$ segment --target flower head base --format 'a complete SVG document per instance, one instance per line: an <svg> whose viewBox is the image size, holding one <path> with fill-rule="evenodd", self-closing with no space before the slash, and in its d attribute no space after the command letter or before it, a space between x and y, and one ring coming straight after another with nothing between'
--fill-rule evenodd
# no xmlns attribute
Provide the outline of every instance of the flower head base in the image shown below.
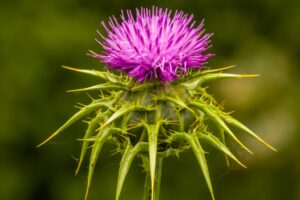
<svg viewBox="0 0 300 200"><path fill-rule="evenodd" d="M151 80L158 79L162 82L166 81L170 82L184 74L191 68L203 68L207 59L213 56L213 54L203 54L203 52L210 48L209 41L212 34L206 34L203 29L204 22L202 21L197 27L192 15L189 15L177 10L173 16L171 16L171 10L154 7L152 9L142 8L136 10L136 17L134 17L131 11L127 11L127 18L122 11L120 24L114 16L110 18L109 23L110 29L103 21L102 24L108 34L106 38L98 31L104 42L96 41L103 47L104 51L100 54L89 54L107 64L108 69L114 69L128 72L129 76L137 78L141 82L145 80Z"/></svg>

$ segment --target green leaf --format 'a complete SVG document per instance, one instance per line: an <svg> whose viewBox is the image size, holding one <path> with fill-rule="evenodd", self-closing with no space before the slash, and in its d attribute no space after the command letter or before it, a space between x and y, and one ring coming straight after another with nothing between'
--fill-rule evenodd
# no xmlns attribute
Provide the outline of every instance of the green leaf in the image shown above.
<svg viewBox="0 0 300 200"><path fill-rule="evenodd" d="M175 132L168 138L168 142L184 140L189 143L194 153L200 167L204 176L206 182L209 190L212 197L213 200L214 198L213 190L209 173L209 171L205 156L205 153L200 144L197 136L194 132L190 134L185 132Z"/></svg>
<svg viewBox="0 0 300 200"><path fill-rule="evenodd" d="M197 102L191 102L191 105L196 106L194 107L198 108L207 114L209 118L215 122L220 128L224 129L225 132L230 136L242 147L247 151L252 154L254 153L246 147L234 134L225 123L219 116L219 115L210 109L209 108L207 105Z"/></svg>
<svg viewBox="0 0 300 200"><path fill-rule="evenodd" d="M199 138L204 140L208 142L208 143L224 153L230 157L240 165L245 168L248 168L238 160L230 151L218 138L211 134L207 135L207 134L200 133L199 135L198 133Z"/></svg>
<svg viewBox="0 0 300 200"><path fill-rule="evenodd" d="M116 195L116 200L118 200L120 196L124 182L130 168L132 162L135 156L143 149L146 144L140 142L138 143L133 147L128 140L126 148L123 154L122 159L120 163L117 186Z"/></svg>
<svg viewBox="0 0 300 200"><path fill-rule="evenodd" d="M110 82L115 83L120 83L119 77L113 74L112 73L99 71L93 70L80 69L66 66L62 66L63 68L74 71L90 75L97 77Z"/></svg>
<svg viewBox="0 0 300 200"><path fill-rule="evenodd" d="M239 129L243 130L251 136L269 148L274 151L278 151L276 149L266 142L252 131L243 124L237 120L230 116L222 113L221 116L226 122L237 127L237 128L241 128Z"/></svg>
<svg viewBox="0 0 300 200"><path fill-rule="evenodd" d="M144 84L139 84L132 86L133 87L129 90L133 92L141 91L145 91L150 88L156 86L156 84L152 83L142 83Z"/></svg>
<svg viewBox="0 0 300 200"><path fill-rule="evenodd" d="M188 106L186 103L179 98L175 98L166 96L164 97L157 97L158 100L168 101L173 103L181 107L181 108L185 108L186 109L192 113L194 114L195 113L194 110L193 110L189 107Z"/></svg>
<svg viewBox="0 0 300 200"><path fill-rule="evenodd" d="M208 81L219 79L230 78L250 78L259 76L260 75L252 74L247 75L239 74L238 74L220 73L208 73L195 78L190 79L180 84L189 89L194 89L198 87L198 85L200 85Z"/></svg>
<svg viewBox="0 0 300 200"><path fill-rule="evenodd" d="M220 134L221 139L220 140L226 147L226 141L224 132L224 128L223 130L222 128L218 126ZM228 168L230 167L230 163L227 155L225 153L225 158L226 164Z"/></svg>
<svg viewBox="0 0 300 200"><path fill-rule="evenodd" d="M129 113L133 111L144 110L142 111L147 111L152 110L149 107L145 106L141 106L125 104L124 105L120 107L117 111L115 111L111 117L97 130L99 130L111 123L120 117L126 114L127 113Z"/></svg>
<svg viewBox="0 0 300 200"><path fill-rule="evenodd" d="M260 75L252 74L237 74L221 73L212 73L204 75L203 76L199 78L201 79L200 84L201 84L205 82L218 79L231 78L251 78L259 76Z"/></svg>
<svg viewBox="0 0 300 200"><path fill-rule="evenodd" d="M156 165L157 149L157 145L158 135L161 124L159 121L158 123L154 124L145 124L145 127L148 134L149 151L149 155L150 163L149 161L150 168L151 186L151 190L152 194L151 195L151 199L153 200L155 195L154 192L154 186L155 182L154 178L155 178Z"/></svg>
<svg viewBox="0 0 300 200"><path fill-rule="evenodd" d="M202 74L206 74L210 73L221 72L225 70L231 69L237 66L235 65L230 65L232 66L221 67L223 68L211 69L202 71Z"/></svg>
<svg viewBox="0 0 300 200"><path fill-rule="evenodd" d="M201 77L199 78L195 78L182 83L180 84L182 85L188 89L193 90L197 87L198 87L198 85L201 79Z"/></svg>
<svg viewBox="0 0 300 200"><path fill-rule="evenodd" d="M88 139L94 134L96 130L99 126L100 121L102 120L105 114L100 112L89 122L88 127L86 131L84 136L83 141L81 152L78 164L75 174L77 175L79 171L83 160L87 149L90 142Z"/></svg>
<svg viewBox="0 0 300 200"><path fill-rule="evenodd" d="M87 200L88 195L91 182L98 157L103 145L112 133L108 128L103 128L105 129L101 129L96 139L92 148L92 152L91 153L89 167L88 171L87 184L85 198L85 200Z"/></svg>
<svg viewBox="0 0 300 200"><path fill-rule="evenodd" d="M225 67L221 68L213 69L202 70L188 74L180 79L174 81L177 82L185 82L189 80L197 78L203 76L203 75L212 73L219 72L221 73L222 71L230 69L236 66L234 65Z"/></svg>
<svg viewBox="0 0 300 200"><path fill-rule="evenodd" d="M95 101L90 104L82 108L76 113L66 122L55 132L51 135L45 140L40 144L36 147L39 147L43 145L56 136L64 130L83 117L95 111L99 108L107 105L107 102L103 101Z"/></svg>
<svg viewBox="0 0 300 200"><path fill-rule="evenodd" d="M196 135L194 134L190 135L186 133L183 133L187 142L191 145L193 151L200 167L204 176L206 182L211 195L213 200L214 200L214 197L213 190L209 173L209 171L205 156L205 153L200 144Z"/></svg>
<svg viewBox="0 0 300 200"><path fill-rule="evenodd" d="M128 89L124 86L122 86L110 83L102 83L104 84L100 84L85 88L69 90L66 92L80 92L84 91L101 90L116 90L114 89L121 90L126 90Z"/></svg>

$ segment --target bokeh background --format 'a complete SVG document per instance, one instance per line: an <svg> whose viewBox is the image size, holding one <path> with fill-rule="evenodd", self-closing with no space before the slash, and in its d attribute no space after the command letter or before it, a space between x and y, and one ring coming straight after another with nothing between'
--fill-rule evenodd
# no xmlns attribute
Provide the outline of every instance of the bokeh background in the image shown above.
<svg viewBox="0 0 300 200"><path fill-rule="evenodd" d="M82 0L31 0L23 1L11 0L0 2L0 108L0 200L82 200L84 196L87 167L86 162L79 176L74 175L76 164L80 149L80 142L74 139L82 137L86 124L76 124L42 148L37 149L36 145L49 135L77 110L74 106L77 102L86 103L90 101L86 94L65 93L66 90L90 85L98 81L88 77L62 69L61 65L101 69L104 65L86 55L88 48L97 51L101 50L94 40L97 36L95 30L99 28L101 20L107 20L110 15L119 15L120 9L132 9L142 6L150 7L154 4L165 8L178 9L194 14L198 21L205 17L207 31L215 34L212 40L214 47L210 50L217 55L210 60L209 67L222 67L234 64L238 65L231 72L260 74L259 79L221 80L211 84L209 89L219 101L225 100L226 111L236 110L234 115L277 148L278 152L274 153L241 133L236 133L256 152L252 157L237 147L235 152L239 158L247 164L248 169L242 169L234 164L227 168L221 155L212 152L208 155L216 198L220 200L280 200L285 199L300 200L300 128L299 124L300 114L300 92L299 88L300 78L300 0L226 0L154 1L112 0L108 1ZM161 200L181 200L210 199L205 183L192 153L185 153L181 158L167 158L164 164L161 193ZM114 199L120 154L113 155L113 147L106 145L97 165L89 200L106 200ZM121 199L128 200L140 200L143 192L143 174L140 162L136 160L127 178Z"/></svg>

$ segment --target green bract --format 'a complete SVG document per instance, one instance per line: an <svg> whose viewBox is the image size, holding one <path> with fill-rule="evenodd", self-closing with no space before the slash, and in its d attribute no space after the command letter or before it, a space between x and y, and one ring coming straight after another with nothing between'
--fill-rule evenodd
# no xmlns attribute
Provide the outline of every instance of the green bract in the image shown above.
<svg viewBox="0 0 300 200"><path fill-rule="evenodd" d="M230 151L225 142L225 134L236 142L248 152L253 153L234 135L229 126L235 126L273 150L276 150L241 123L222 110L213 97L208 94L203 84L212 80L226 78L234 78L253 77L257 75L242 75L223 73L222 71L231 67L212 70L191 71L180 79L175 80L171 84L167 83L163 85L159 82L138 83L133 79L127 76L119 75L106 71L85 70L66 67L65 68L97 77L106 82L86 88L70 91L86 91L97 90L101 92L101 98L93 100L90 104L83 107L45 141L38 146L42 145L83 117L92 117L89 123L82 141L82 148L76 173L78 172L90 144L91 149L86 193L87 197L96 163L103 145L108 142L115 144L119 152L123 155L120 164L116 195L116 200L118 200L127 174L135 156L140 158L147 173L145 185L145 199L158 199L162 162L163 158L174 155L178 156L181 152L191 149L194 153L213 199L213 189L202 143L206 142L222 152L240 165L245 167ZM210 133L212 125L219 129L219 133Z"/></svg>

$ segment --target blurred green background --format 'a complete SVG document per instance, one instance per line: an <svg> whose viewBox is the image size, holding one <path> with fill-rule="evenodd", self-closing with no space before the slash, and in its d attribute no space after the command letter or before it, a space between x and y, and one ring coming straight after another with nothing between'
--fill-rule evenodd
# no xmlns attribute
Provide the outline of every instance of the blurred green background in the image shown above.
<svg viewBox="0 0 300 200"><path fill-rule="evenodd" d="M97 82L89 77L62 69L61 65L100 69L104 66L96 60L86 56L88 49L97 51L101 50L94 40L97 36L95 30L99 28L101 20L107 20L110 15L119 15L121 9L133 9L137 7L157 5L164 8L179 9L189 13L194 13L198 21L205 17L207 31L214 33L211 52L217 53L210 61L210 67L222 67L234 64L238 65L231 72L260 74L260 78L236 80L222 80L210 85L210 90L219 101L225 100L226 111L236 110L234 115L277 148L278 152L274 153L242 134L236 132L256 153L252 157L237 147L235 152L239 158L247 164L248 169L241 169L233 164L229 169L225 166L223 157L213 152L208 155L216 198L220 200L280 200L285 199L300 200L300 158L299 154L300 138L299 127L300 111L299 105L300 95L299 85L300 79L300 0L294 0L229 0L151 1L115 0L105 1L81 0L21 1L11 0L0 2L0 70L0 106L0 200L83 200L84 196L87 167L86 163L78 176L73 175L81 144L74 138L81 138L86 124L76 124L42 148L36 149L36 145L49 135L77 110L73 105L78 102L86 103L90 101L85 94L65 93L66 90L90 85ZM195 159L191 153L186 153L180 158L168 158L164 163L161 193L161 200L180 200L211 199ZM114 199L120 155L112 155L113 147L106 145L97 165L89 200L106 200ZM121 198L125 200L140 200L143 192L143 174L140 162L136 161L133 165L125 184Z"/></svg>

